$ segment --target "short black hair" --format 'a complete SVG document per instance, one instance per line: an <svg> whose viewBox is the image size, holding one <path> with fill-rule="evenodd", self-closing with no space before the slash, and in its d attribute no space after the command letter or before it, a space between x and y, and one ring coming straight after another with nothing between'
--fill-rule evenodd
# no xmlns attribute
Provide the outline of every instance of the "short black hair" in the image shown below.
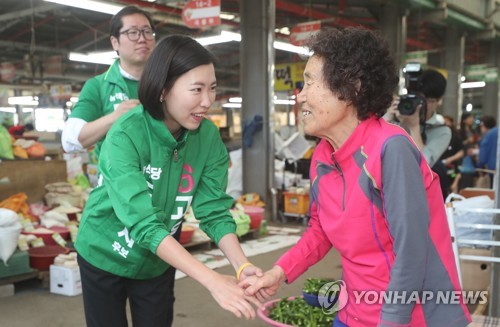
<svg viewBox="0 0 500 327"><path fill-rule="evenodd" d="M314 56L322 58L324 62L323 69L323 77L332 92L338 96L339 100L352 103L357 110L357 115L360 120L364 120L372 116L382 117L392 102L399 80L396 64L389 48L388 43L379 32L357 27L348 27L344 29L325 28L314 35L307 43Z"/></svg>
<svg viewBox="0 0 500 327"><path fill-rule="evenodd" d="M135 14L139 14L143 15L147 18L150 25L154 31L154 24L151 15L147 12L134 6L126 6L117 13L111 18L110 25L110 36L119 37L121 28L123 27L123 23L122 19L123 17Z"/></svg>
<svg viewBox="0 0 500 327"><path fill-rule="evenodd" d="M483 116L482 116L480 120L484 127L485 127L488 129L494 128L495 127L497 123L495 118L493 116L485 115Z"/></svg>
<svg viewBox="0 0 500 327"><path fill-rule="evenodd" d="M154 119L163 120L165 116L162 103L160 101L163 91L169 92L178 78L185 73L199 66L209 64L216 64L216 59L212 53L191 37L180 35L171 35L162 38L153 51L146 64L139 82L138 95L140 101L144 108Z"/></svg>
<svg viewBox="0 0 500 327"><path fill-rule="evenodd" d="M34 129L34 125L31 123L27 123L24 125L24 129L25 133L27 131L33 131Z"/></svg>
<svg viewBox="0 0 500 327"><path fill-rule="evenodd" d="M430 69L424 70L420 78L420 92L427 98L439 99L444 95L446 88L447 83L446 79L442 74L435 70Z"/></svg>

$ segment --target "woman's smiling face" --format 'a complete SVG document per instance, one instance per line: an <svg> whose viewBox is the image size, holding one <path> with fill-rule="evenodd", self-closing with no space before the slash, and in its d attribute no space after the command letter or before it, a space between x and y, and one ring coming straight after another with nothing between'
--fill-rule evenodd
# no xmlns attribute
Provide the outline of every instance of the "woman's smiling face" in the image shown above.
<svg viewBox="0 0 500 327"><path fill-rule="evenodd" d="M330 90L323 76L323 58L313 55L308 61L304 73L304 86L297 98L301 105L302 119L305 133L316 137L327 138L331 137L332 132L342 125L346 120L352 118L352 108L348 106L346 102L339 100L337 95Z"/></svg>
<svg viewBox="0 0 500 327"><path fill-rule="evenodd" d="M181 75L175 82L172 88L164 97L165 101L164 109L166 118L165 122L168 128L173 134L182 127L189 130L197 129L210 107L215 100L216 94L216 83L215 70L213 64L207 64L198 66Z"/></svg>

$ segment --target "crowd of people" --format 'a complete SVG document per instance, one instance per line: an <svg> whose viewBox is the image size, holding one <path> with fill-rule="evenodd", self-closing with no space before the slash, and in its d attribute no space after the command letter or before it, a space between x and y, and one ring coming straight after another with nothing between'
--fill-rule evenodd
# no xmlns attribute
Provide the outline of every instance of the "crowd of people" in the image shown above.
<svg viewBox="0 0 500 327"><path fill-rule="evenodd" d="M464 112L457 130L453 118L440 116L437 112L446 88L446 78L436 70L423 72L420 92L425 98L425 115L421 116L422 104L412 115L402 115L397 108L398 70L387 43L379 33L360 28L325 28L311 38L307 44L313 52L304 70L304 86L296 98L301 107L304 132L319 139L310 166L311 198L309 227L298 242L266 271L251 264L243 252L235 234L235 224L229 211L233 201L226 192L229 157L215 125L205 118L216 95L215 57L191 37L172 35L156 40L154 24L149 14L130 5L112 17L110 28L110 42L119 57L108 71L87 81L63 131L62 140L64 149L69 152L96 146L100 178L85 207L76 244L81 274L85 316L89 326L127 326L126 301L130 301L133 326L172 326L175 270L179 269L206 287L219 305L239 317L255 318L254 307L262 307L261 302L276 294L283 283L291 283L334 248L341 254L344 280L349 292L367 290L384 292L423 291L461 291L443 201L447 193L456 192L476 181L481 167L490 175L495 168L497 129L494 117L481 117L480 133L474 128L474 118ZM423 304L404 297L401 302L357 303L353 293L336 318L333 326L437 326L446 323L465 327L470 321L470 316L461 296L456 303L441 305L433 298ZM183 214L189 206L201 223L200 227L222 250L234 268L236 277L220 275L200 263L178 243Z"/></svg>
<svg viewBox="0 0 500 327"><path fill-rule="evenodd" d="M450 186L447 192L458 193L463 189L470 187L493 188L493 177L496 167L496 152L498 132L496 118L485 114L477 119L469 113L463 113L461 119L460 128L457 130L453 123L453 118L445 116L446 124L450 126L453 136L447 151L442 156L443 163L449 168L449 172L448 177L450 182Z"/></svg>

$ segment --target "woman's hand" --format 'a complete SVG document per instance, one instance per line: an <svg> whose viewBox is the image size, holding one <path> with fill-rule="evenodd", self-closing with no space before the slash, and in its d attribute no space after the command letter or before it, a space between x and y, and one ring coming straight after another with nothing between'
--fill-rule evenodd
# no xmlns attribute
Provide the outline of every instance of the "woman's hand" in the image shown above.
<svg viewBox="0 0 500 327"><path fill-rule="evenodd" d="M284 272L282 268L278 266L274 266L273 268L265 272L262 277L253 276L246 279L240 282L239 286L245 289L245 294L257 297L261 301L275 295L280 285L285 282L286 277Z"/></svg>
<svg viewBox="0 0 500 327"><path fill-rule="evenodd" d="M231 276L216 274L214 279L207 287L212 296L221 307L226 310L231 312L239 318L244 317L247 319L255 319L255 311L251 304L251 303L260 308L263 309L263 308L259 301L252 295L246 295L243 289L238 286L236 278Z"/></svg>

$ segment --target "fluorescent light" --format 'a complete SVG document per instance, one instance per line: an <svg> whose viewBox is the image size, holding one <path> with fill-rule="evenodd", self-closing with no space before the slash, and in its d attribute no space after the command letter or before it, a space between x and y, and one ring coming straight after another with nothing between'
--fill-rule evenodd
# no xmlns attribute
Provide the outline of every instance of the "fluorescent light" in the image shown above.
<svg viewBox="0 0 500 327"><path fill-rule="evenodd" d="M240 42L241 40L241 34L227 31L222 31L220 35L200 38L196 39L199 43L205 46L207 45L214 44L229 42L233 41ZM306 48L297 46L284 42L278 41L274 41L274 48L285 51L296 53L303 55L309 56L313 53Z"/></svg>
<svg viewBox="0 0 500 327"><path fill-rule="evenodd" d="M274 104L285 105L295 105L295 100L289 100L279 99L275 99L274 102Z"/></svg>
<svg viewBox="0 0 500 327"><path fill-rule="evenodd" d="M9 97L8 99L8 103L11 105L19 105L34 106L38 105L38 97L26 96L20 96L16 97Z"/></svg>
<svg viewBox="0 0 500 327"><path fill-rule="evenodd" d="M88 10L114 15L126 6L90 0L45 0L45 1L59 4Z"/></svg>
<svg viewBox="0 0 500 327"><path fill-rule="evenodd" d="M116 51L107 51L105 52L94 52L86 54L82 53L70 52L69 56L69 60L74 61L86 62L91 63L107 65L112 65L117 57Z"/></svg>
<svg viewBox="0 0 500 327"><path fill-rule="evenodd" d="M227 31L222 31L220 35L205 37L195 39L200 43L200 44L204 46L213 44L224 43L233 41L240 42L241 40L241 35L238 33L231 32Z"/></svg>
<svg viewBox="0 0 500 327"><path fill-rule="evenodd" d="M277 49L290 52L296 53L301 55L310 56L312 55L312 52L306 48L297 46L287 43L278 41L274 41L274 48Z"/></svg>
<svg viewBox="0 0 500 327"><path fill-rule="evenodd" d="M242 102L242 98L240 97L231 97L227 100L231 103L240 103Z"/></svg>
<svg viewBox="0 0 500 327"><path fill-rule="evenodd" d="M484 81L480 81L478 82L469 82L461 83L461 85L460 85L462 89L473 88L478 88L485 87L486 83Z"/></svg>
<svg viewBox="0 0 500 327"><path fill-rule="evenodd" d="M220 13L219 18L220 16L220 19L230 20L234 20L235 16L236 17L234 14L224 13Z"/></svg>
<svg viewBox="0 0 500 327"><path fill-rule="evenodd" d="M228 103L225 104L229 106L227 106L223 105L223 107L237 108L241 107L242 99L241 97L231 97L228 99ZM274 99L274 104L283 105L295 105L295 100L278 99ZM231 105L240 105L238 106L234 106L234 107Z"/></svg>
<svg viewBox="0 0 500 327"><path fill-rule="evenodd" d="M275 28L275 32L278 33L280 33L286 35L290 35L290 29L287 27L283 27L281 28Z"/></svg>
<svg viewBox="0 0 500 327"><path fill-rule="evenodd" d="M0 112L15 113L17 113L17 111L15 107L0 107Z"/></svg>
<svg viewBox="0 0 500 327"><path fill-rule="evenodd" d="M222 107L227 108L241 108L241 103L226 103L222 105Z"/></svg>

